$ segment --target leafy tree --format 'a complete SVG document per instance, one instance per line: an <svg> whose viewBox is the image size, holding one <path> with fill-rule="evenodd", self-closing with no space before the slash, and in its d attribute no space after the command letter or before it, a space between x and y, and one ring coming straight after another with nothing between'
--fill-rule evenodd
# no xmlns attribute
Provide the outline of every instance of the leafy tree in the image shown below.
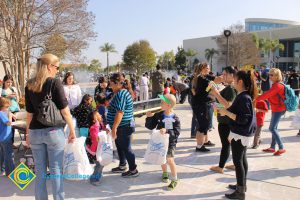
<svg viewBox="0 0 300 200"><path fill-rule="evenodd" d="M148 41L144 40L139 40L141 41L135 42L131 45L127 46L127 47L124 52L123 57L124 66L126 70L133 70L140 74L146 71L150 70L154 68L156 64L156 56L155 52L150 45Z"/></svg>
<svg viewBox="0 0 300 200"><path fill-rule="evenodd" d="M250 65L256 65L260 63L259 49L257 47L257 43L253 40L253 36L251 33L247 32L244 31L244 26L241 24L234 24L225 30L231 30L231 35L229 38L229 50L228 55L229 57L228 64L234 66L241 67L239 66ZM216 40L218 46L218 50L220 53L218 57L218 62L219 64L224 66L227 53L227 40L222 31L222 33Z"/></svg>
<svg viewBox="0 0 300 200"><path fill-rule="evenodd" d="M181 47L178 47L177 50L177 52L175 56L175 65L178 66L182 67L186 67L187 61L186 54L185 50Z"/></svg>
<svg viewBox="0 0 300 200"><path fill-rule="evenodd" d="M218 51L213 48L209 49L205 49L205 58L206 58L209 63L210 61L211 72L213 68L212 63L214 55L219 53Z"/></svg>
<svg viewBox="0 0 300 200"><path fill-rule="evenodd" d="M88 41L96 36L96 34L93 30L94 20L94 15L90 12L87 11L88 0L66 0L62 1L44 0L29 0L23 1L1 0L0 3L0 32L3 33L0 38L0 57L3 57L6 63L6 68L14 77L14 81L18 90L20 93L24 91L26 78L30 78L31 64L37 60L30 60L39 56L40 52L42 52L52 35L60 35L60 41L63 38L68 45L66 51L68 56L73 55L77 58L79 57L81 51L87 47Z"/></svg>
<svg viewBox="0 0 300 200"><path fill-rule="evenodd" d="M189 60L190 70L192 67L192 56L193 58L196 54L197 56L197 52L194 50L190 48L188 50L187 48L186 54L185 54L187 58L188 56Z"/></svg>
<svg viewBox="0 0 300 200"><path fill-rule="evenodd" d="M168 70L170 69L174 69L175 65L175 56L173 51L167 51L163 53L164 54L158 57L158 62L162 67L163 68Z"/></svg>
<svg viewBox="0 0 300 200"><path fill-rule="evenodd" d="M63 59L65 56L68 49L68 45L66 40L65 39L63 35L56 33L52 35L46 41L44 46L45 46L43 51L42 54L47 53L51 53L57 56L61 59Z"/></svg>
<svg viewBox="0 0 300 200"><path fill-rule="evenodd" d="M115 51L115 46L113 44L105 43L104 45L100 47L101 52L106 52L107 56L107 75L109 75L109 55L110 51L112 53L117 53L116 49Z"/></svg>
<svg viewBox="0 0 300 200"><path fill-rule="evenodd" d="M98 73L100 72L101 68L101 64L99 60L95 59L93 59L88 67L88 70L91 71Z"/></svg>
<svg viewBox="0 0 300 200"><path fill-rule="evenodd" d="M201 62L200 61L198 58L197 58L195 58L193 62L193 66Z"/></svg>

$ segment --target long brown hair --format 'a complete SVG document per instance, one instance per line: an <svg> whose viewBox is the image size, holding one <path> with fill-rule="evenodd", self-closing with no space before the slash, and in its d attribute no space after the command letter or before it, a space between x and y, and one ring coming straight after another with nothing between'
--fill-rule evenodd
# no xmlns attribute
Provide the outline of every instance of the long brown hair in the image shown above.
<svg viewBox="0 0 300 200"><path fill-rule="evenodd" d="M28 81L27 85L29 90L30 90L37 93L41 92L42 90L43 85L48 77L50 77L47 67L49 64L53 64L57 62L59 62L59 58L56 56L52 54L45 54L38 58L37 60L36 69L36 73L35 77L29 80Z"/></svg>
<svg viewBox="0 0 300 200"><path fill-rule="evenodd" d="M124 75L121 73L115 73L110 76L110 81L116 83L114 84L120 83L124 89L128 90L128 91L131 95L134 100L134 98L135 96L133 91L132 88L130 81L127 79L125 79Z"/></svg>

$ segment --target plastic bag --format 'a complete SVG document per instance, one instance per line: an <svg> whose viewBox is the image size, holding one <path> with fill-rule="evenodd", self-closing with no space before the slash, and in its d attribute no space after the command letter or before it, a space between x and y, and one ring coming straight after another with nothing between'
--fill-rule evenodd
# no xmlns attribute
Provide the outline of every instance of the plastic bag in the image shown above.
<svg viewBox="0 0 300 200"><path fill-rule="evenodd" d="M72 122L75 129L76 138L79 138L80 137L79 132L79 128L77 127L76 118L72 117ZM66 138L68 138L70 131L69 127L70 126L66 125L64 130L65 132Z"/></svg>
<svg viewBox="0 0 300 200"><path fill-rule="evenodd" d="M292 127L296 129L299 129L300 131L300 109L297 109L295 112L295 117L294 115L293 120L291 124L291 128Z"/></svg>
<svg viewBox="0 0 300 200"><path fill-rule="evenodd" d="M166 163L166 157L168 149L169 141L169 134L164 134L162 135L159 130L154 130L152 134L151 135L147 148L145 155L145 161L149 163L157 165L161 165Z"/></svg>
<svg viewBox="0 0 300 200"><path fill-rule="evenodd" d="M64 177L65 178L69 180L77 180L88 179L89 177L93 172L93 170L89 162L89 161L84 145L86 138L84 137L79 137L81 138L76 138L74 142L72 143L66 144L64 154L64 163L63 167Z"/></svg>
<svg viewBox="0 0 300 200"><path fill-rule="evenodd" d="M99 136L99 140L96 153L96 158L102 166L105 166L109 164L113 161L113 146L112 137L110 133L108 135L105 131L101 131L98 135Z"/></svg>

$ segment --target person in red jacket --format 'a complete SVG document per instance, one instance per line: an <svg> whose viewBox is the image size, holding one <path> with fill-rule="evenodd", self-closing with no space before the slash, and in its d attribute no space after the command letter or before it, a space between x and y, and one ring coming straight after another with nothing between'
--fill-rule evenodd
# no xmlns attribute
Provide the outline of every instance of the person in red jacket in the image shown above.
<svg viewBox="0 0 300 200"><path fill-rule="evenodd" d="M265 113L269 112L268 111L268 106L266 102L267 101L259 101L257 102L256 103L256 107L255 105L256 111L256 118L257 128L255 134L252 148L255 149L257 149L259 146L261 142L260 137L262 128L264 124L265 117Z"/></svg>
<svg viewBox="0 0 300 200"><path fill-rule="evenodd" d="M268 91L256 98L256 102L257 102L268 99L270 103L271 107L272 114L269 129L272 134L272 140L270 148L264 149L263 150L264 152L268 152L272 153L276 156L280 155L286 152L282 141L278 131L277 129L280 119L284 114L286 110L285 103L281 100L286 98L285 97L284 90L284 85L280 82L282 82L282 74L280 70L276 68L272 68L269 73L270 80L273 82L272 86L269 91ZM275 151L275 147L277 143L279 147L279 151Z"/></svg>

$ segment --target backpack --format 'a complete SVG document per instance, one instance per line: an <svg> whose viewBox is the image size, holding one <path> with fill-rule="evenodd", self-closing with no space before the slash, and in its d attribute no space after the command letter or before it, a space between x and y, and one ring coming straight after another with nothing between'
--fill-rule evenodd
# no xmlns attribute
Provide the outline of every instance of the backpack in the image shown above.
<svg viewBox="0 0 300 200"><path fill-rule="evenodd" d="M285 101L277 92L278 97L283 101L286 107L286 110L290 112L294 111L298 109L299 97L295 95L295 93L293 89L286 85L282 83L279 83L285 86L284 87Z"/></svg>

